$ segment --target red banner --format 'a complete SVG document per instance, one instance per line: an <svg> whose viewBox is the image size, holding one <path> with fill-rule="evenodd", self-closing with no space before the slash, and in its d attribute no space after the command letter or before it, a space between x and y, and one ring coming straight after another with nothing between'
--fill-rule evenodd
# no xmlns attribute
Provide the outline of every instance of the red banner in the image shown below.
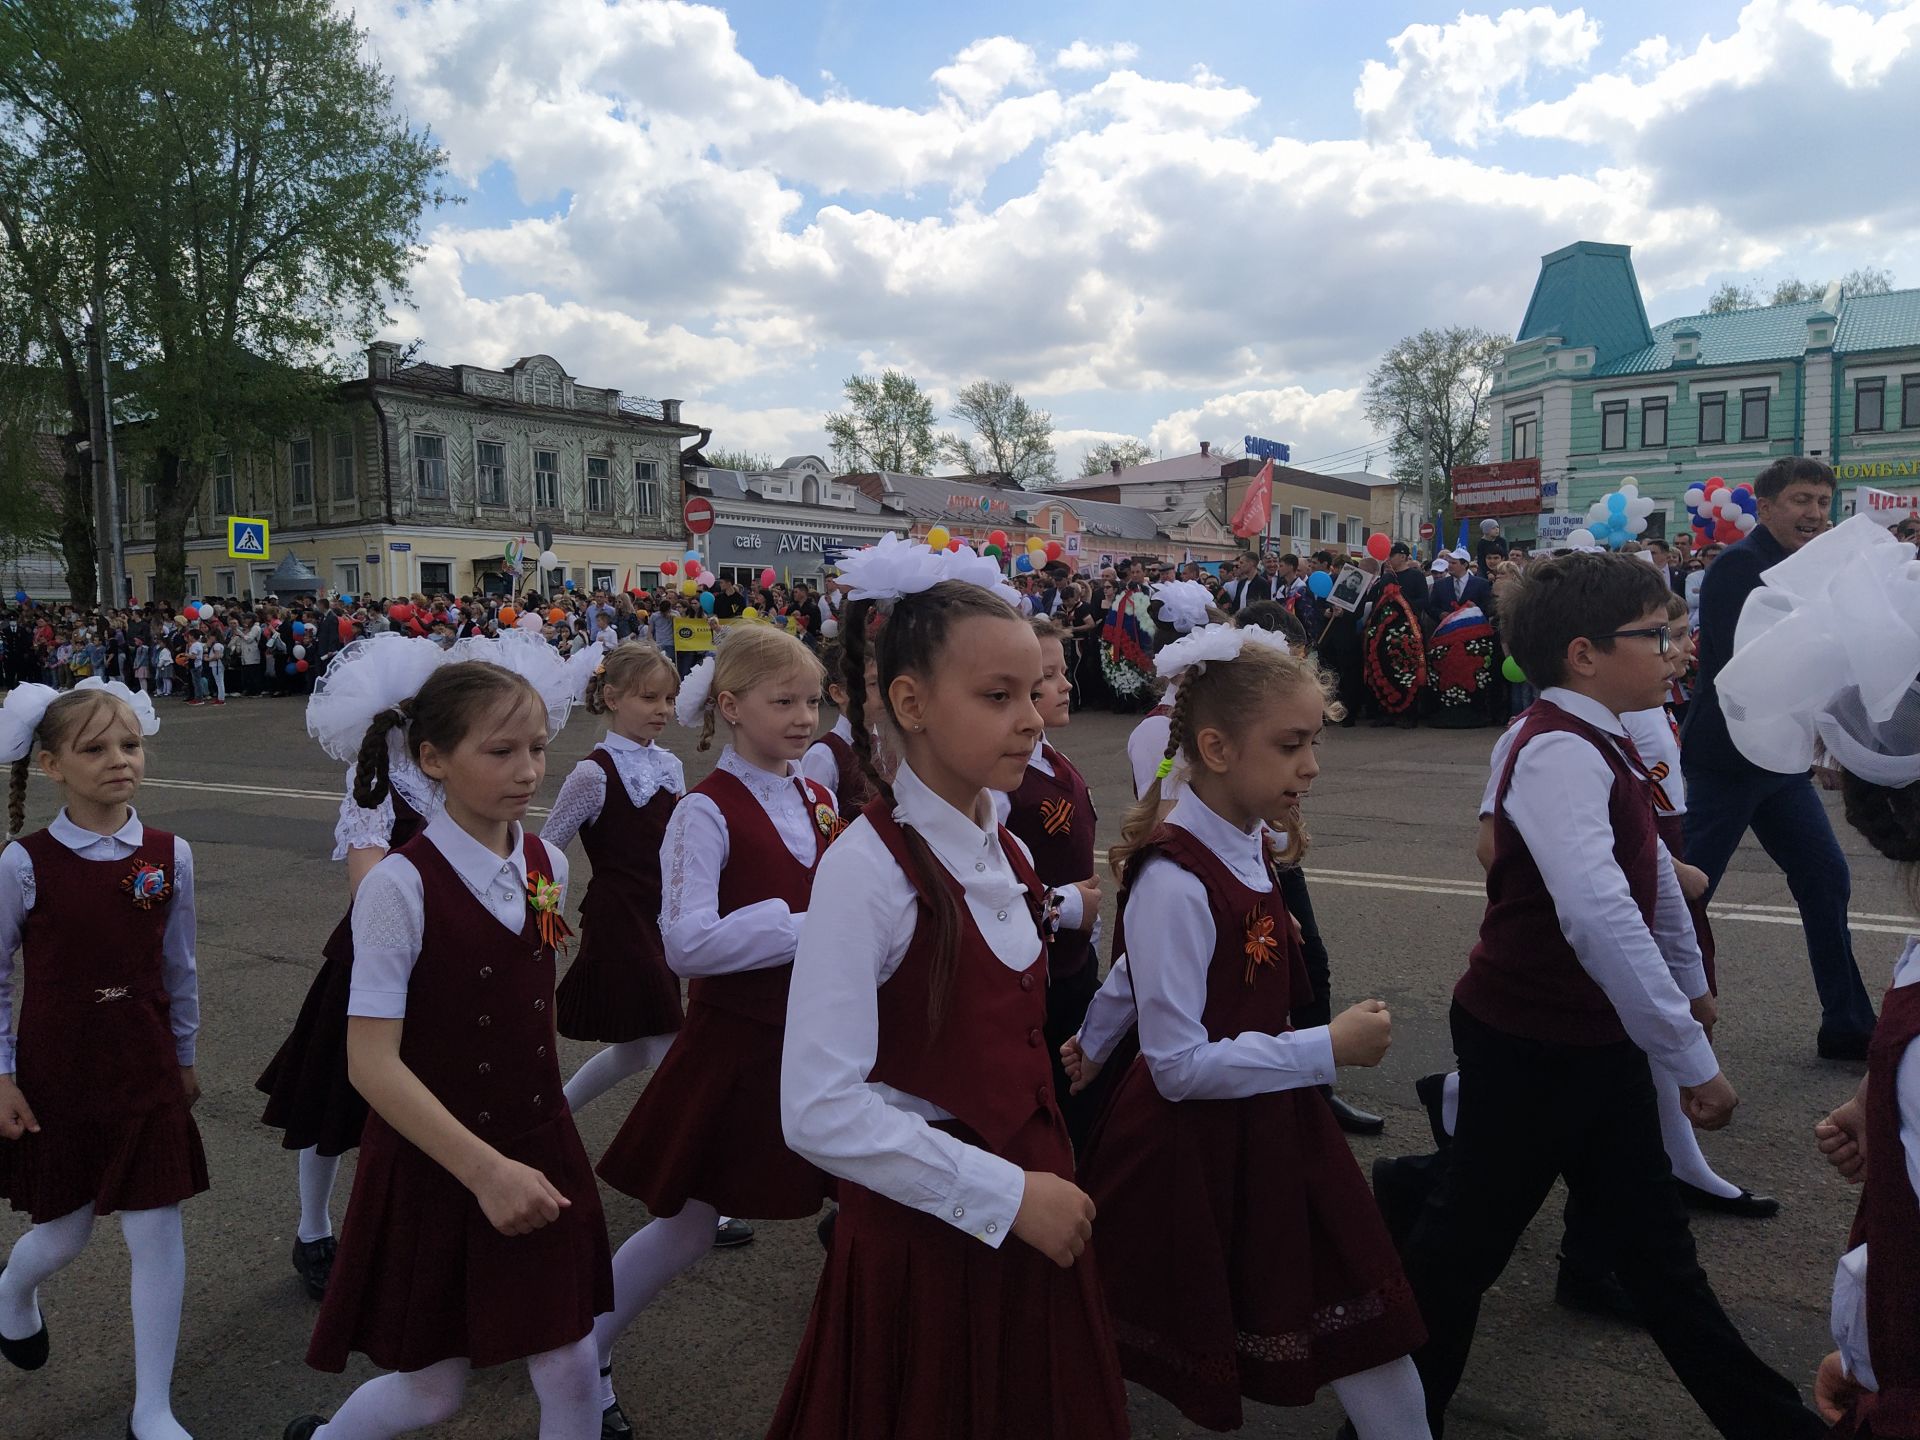
<svg viewBox="0 0 1920 1440"><path fill-rule="evenodd" d="M1256 474L1241 506L1232 518L1231 530L1237 537L1249 537L1263 533L1269 526L1271 514L1273 474L1272 462L1270 458Z"/></svg>
<svg viewBox="0 0 1920 1440"><path fill-rule="evenodd" d="M1454 467L1450 472L1452 491L1452 510L1457 517L1484 518L1539 512L1541 502L1540 461L1536 458L1490 464Z"/></svg>

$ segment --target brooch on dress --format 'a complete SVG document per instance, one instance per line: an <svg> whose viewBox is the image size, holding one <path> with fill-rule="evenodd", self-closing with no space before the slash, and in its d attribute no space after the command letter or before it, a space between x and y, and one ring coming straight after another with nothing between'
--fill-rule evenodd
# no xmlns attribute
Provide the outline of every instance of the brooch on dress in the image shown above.
<svg viewBox="0 0 1920 1440"><path fill-rule="evenodd" d="M816 802L813 806L813 819L826 841L831 842L845 827L833 806L823 802Z"/></svg>
<svg viewBox="0 0 1920 1440"><path fill-rule="evenodd" d="M1247 917L1244 951L1247 958L1245 983L1250 986L1254 983L1259 967L1273 967L1279 946L1275 936L1274 917L1256 910Z"/></svg>
<svg viewBox="0 0 1920 1440"><path fill-rule="evenodd" d="M139 908L146 910L171 897L171 887L164 868L150 863L141 862L136 864L123 879L121 887Z"/></svg>
<svg viewBox="0 0 1920 1440"><path fill-rule="evenodd" d="M529 875L528 904L535 917L537 929L543 943L558 955L564 955L568 941L573 933L563 914L564 888L553 880L536 875Z"/></svg>

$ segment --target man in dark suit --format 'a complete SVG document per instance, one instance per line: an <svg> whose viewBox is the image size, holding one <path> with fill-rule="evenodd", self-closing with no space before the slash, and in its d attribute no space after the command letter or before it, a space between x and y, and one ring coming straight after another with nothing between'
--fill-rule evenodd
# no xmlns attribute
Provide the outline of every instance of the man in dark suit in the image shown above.
<svg viewBox="0 0 1920 1440"><path fill-rule="evenodd" d="M1662 575L1674 593L1684 596L1684 570L1675 562L1672 549L1665 540L1656 538L1647 542L1646 549L1655 567Z"/></svg>
<svg viewBox="0 0 1920 1440"><path fill-rule="evenodd" d="M1430 631L1461 605L1475 604L1487 609L1490 603L1491 589L1489 582L1473 568L1466 551L1457 549L1443 555L1447 565L1447 573L1435 580L1425 611Z"/></svg>
<svg viewBox="0 0 1920 1440"><path fill-rule="evenodd" d="M1851 871L1808 773L1782 774L1755 766L1734 745L1718 700L1715 680L1732 655L1741 610L1765 572L1829 527L1835 488L1833 470L1817 459L1787 456L1766 467L1755 481L1759 524L1743 540L1725 550L1706 572L1700 593L1697 648L1699 676L1681 740L1688 805L1685 827L1686 860L1708 874L1710 899L1748 828L1785 872L1801 918L1822 1011L1816 1051L1824 1059L1863 1060L1877 1022L1855 961L1847 918Z"/></svg>

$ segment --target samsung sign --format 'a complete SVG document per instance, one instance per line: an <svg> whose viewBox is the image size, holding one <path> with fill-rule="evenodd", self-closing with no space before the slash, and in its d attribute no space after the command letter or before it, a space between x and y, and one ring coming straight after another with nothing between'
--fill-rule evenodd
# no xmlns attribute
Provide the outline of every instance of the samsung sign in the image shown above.
<svg viewBox="0 0 1920 1440"><path fill-rule="evenodd" d="M1243 448L1248 457L1267 459L1283 464L1290 462L1290 444L1272 441L1252 435L1243 436Z"/></svg>

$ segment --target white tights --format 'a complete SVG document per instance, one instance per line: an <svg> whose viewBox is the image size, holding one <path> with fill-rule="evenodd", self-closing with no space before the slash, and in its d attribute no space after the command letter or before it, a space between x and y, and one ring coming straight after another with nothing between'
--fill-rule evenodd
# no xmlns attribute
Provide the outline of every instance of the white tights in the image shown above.
<svg viewBox="0 0 1920 1440"><path fill-rule="evenodd" d="M175 1206L120 1213L120 1222L130 1259L135 1371L135 1400L130 1423L138 1440L190 1440L171 1412L171 1385L180 1329L185 1275L185 1257L180 1208ZM38 1332L42 1323L37 1297L38 1286L78 1257L90 1240L95 1218L90 1205L52 1221L33 1226L15 1243L0 1279L0 1335L23 1340Z"/></svg>
<svg viewBox="0 0 1920 1440"><path fill-rule="evenodd" d="M383 1440L453 1419L462 1405L471 1366L468 1360L457 1357L414 1372L398 1372L378 1376L357 1388L329 1422L316 1433L316 1440ZM595 1362L591 1336L571 1344L533 1357L526 1363L540 1407L539 1440L598 1440L602 1412L596 1403Z"/></svg>
<svg viewBox="0 0 1920 1440"><path fill-rule="evenodd" d="M673 1217L655 1219L625 1241L613 1258L614 1310L597 1317L593 1336L600 1370L608 1371L617 1339L667 1284L703 1257L713 1247L719 1215L714 1206L691 1200ZM615 1400L610 1374L599 1381L599 1403L602 1411Z"/></svg>
<svg viewBox="0 0 1920 1440"><path fill-rule="evenodd" d="M1431 1440L1422 1383L1411 1357L1404 1356L1386 1364L1330 1382L1331 1386L1353 1425L1359 1440Z"/></svg>
<svg viewBox="0 0 1920 1440"><path fill-rule="evenodd" d="M298 1151L298 1181L300 1208L298 1235L300 1241L310 1243L330 1237L333 1232L330 1210L330 1203L340 1163L339 1157L321 1157L314 1146Z"/></svg>
<svg viewBox="0 0 1920 1440"><path fill-rule="evenodd" d="M665 1034L609 1045L588 1059L565 1084L563 1092L570 1110L576 1115L612 1087L632 1076L657 1067L676 1037L672 1034Z"/></svg>

